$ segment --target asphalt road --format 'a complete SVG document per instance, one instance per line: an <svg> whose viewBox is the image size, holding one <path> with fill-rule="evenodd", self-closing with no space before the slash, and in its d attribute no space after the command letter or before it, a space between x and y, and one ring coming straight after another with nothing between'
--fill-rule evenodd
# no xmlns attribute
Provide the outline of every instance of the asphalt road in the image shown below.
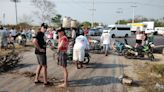
<svg viewBox="0 0 164 92"><path fill-rule="evenodd" d="M71 85L67 88L58 88L55 86L61 83L60 81L63 77L63 75L62 68L56 64L56 60L53 60L51 51L48 51L48 56L47 54L48 60L48 75L49 81L53 82L54 85L49 87L43 87L43 85L35 85L33 82L33 76L32 78L28 77L26 77L23 73L28 71L34 73L36 68L37 64L36 58L34 54L34 50L23 54L24 58L19 67L9 72L2 74L0 74L0 92L128 92L126 87L119 82L118 77L123 74L123 68L125 68L129 66L129 65L124 64L123 66L122 62L123 62L127 60L126 59L122 57L114 55L105 56L101 54L91 54L91 63L85 67L88 67L80 70L76 69L75 65L71 64L68 65L69 79L69 85ZM122 61L121 63L120 60Z"/></svg>

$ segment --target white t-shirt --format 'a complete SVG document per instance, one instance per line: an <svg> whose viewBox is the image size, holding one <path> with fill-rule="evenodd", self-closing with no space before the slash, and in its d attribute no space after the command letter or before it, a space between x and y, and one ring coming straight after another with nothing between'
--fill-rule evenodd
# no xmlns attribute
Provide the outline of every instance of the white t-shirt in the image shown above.
<svg viewBox="0 0 164 92"><path fill-rule="evenodd" d="M82 35L81 35L77 37L75 41L74 48L72 49L79 49L80 50L89 49L89 43L86 37Z"/></svg>
<svg viewBox="0 0 164 92"><path fill-rule="evenodd" d="M103 43L104 44L110 44L110 35L107 31L105 34L104 32L101 36L101 40Z"/></svg>
<svg viewBox="0 0 164 92"><path fill-rule="evenodd" d="M11 28L10 33L11 31L11 36L16 36L16 30L14 29L13 31Z"/></svg>
<svg viewBox="0 0 164 92"><path fill-rule="evenodd" d="M56 40L57 40L57 35L56 31L53 31L53 39Z"/></svg>
<svg viewBox="0 0 164 92"><path fill-rule="evenodd" d="M143 35L141 34L136 34L136 39L138 40L142 40Z"/></svg>

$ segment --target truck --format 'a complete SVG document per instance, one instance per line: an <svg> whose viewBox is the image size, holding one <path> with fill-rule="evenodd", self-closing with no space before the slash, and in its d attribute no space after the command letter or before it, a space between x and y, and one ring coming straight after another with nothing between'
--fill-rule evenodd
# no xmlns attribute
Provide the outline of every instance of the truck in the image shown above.
<svg viewBox="0 0 164 92"><path fill-rule="evenodd" d="M158 35L163 35L164 37L164 27L155 27L155 31L156 31Z"/></svg>
<svg viewBox="0 0 164 92"><path fill-rule="evenodd" d="M154 21L147 21L147 22L133 23L128 23L127 25L131 26L131 32L135 33L137 31L144 31L146 33L155 33L154 26Z"/></svg>

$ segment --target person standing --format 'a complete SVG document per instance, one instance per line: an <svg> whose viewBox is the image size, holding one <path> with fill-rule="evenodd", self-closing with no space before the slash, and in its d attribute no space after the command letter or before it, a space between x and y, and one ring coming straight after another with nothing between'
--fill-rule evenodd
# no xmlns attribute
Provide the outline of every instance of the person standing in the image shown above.
<svg viewBox="0 0 164 92"><path fill-rule="evenodd" d="M65 28L62 28L57 30L59 38L58 43L58 50L57 48L58 56L58 65L62 66L62 67L64 71L64 83L58 86L59 87L67 87L68 85L68 78L67 63L67 54L66 54L68 46L68 39L65 34L64 29Z"/></svg>
<svg viewBox="0 0 164 92"><path fill-rule="evenodd" d="M101 41L103 45L103 51L105 52L105 56L109 55L108 54L109 47L110 43L110 35L107 30L104 30L101 36Z"/></svg>
<svg viewBox="0 0 164 92"><path fill-rule="evenodd" d="M85 50L88 49L89 49L89 43L87 39L84 35L84 33L80 35L75 39L75 43L73 49L73 61L75 61L77 69L79 69L83 67L83 63L85 55ZM79 66L80 63L80 68Z"/></svg>
<svg viewBox="0 0 164 92"><path fill-rule="evenodd" d="M11 32L11 36L12 36L14 41L15 41L17 33L14 27L9 31Z"/></svg>
<svg viewBox="0 0 164 92"><path fill-rule="evenodd" d="M42 82L39 80L39 77L42 69L43 73L44 85L48 85L49 83L47 80L47 63L46 48L46 43L44 37L44 33L46 32L48 25L44 23L42 23L41 26L41 28L37 33L33 40L33 43L35 47L35 52L38 62L39 65L38 66L36 72L35 80L35 84L40 83Z"/></svg>
<svg viewBox="0 0 164 92"><path fill-rule="evenodd" d="M6 49L8 42L7 43L8 34L7 29L5 29L2 27L0 27L0 44L1 48L5 48Z"/></svg>

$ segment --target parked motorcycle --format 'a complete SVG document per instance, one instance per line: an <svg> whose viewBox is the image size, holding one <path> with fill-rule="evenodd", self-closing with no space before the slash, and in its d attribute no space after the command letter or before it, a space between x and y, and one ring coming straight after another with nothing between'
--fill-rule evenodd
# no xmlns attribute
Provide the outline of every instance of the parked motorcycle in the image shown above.
<svg viewBox="0 0 164 92"><path fill-rule="evenodd" d="M101 53L102 52L102 48L103 48L101 45L100 41L98 40L93 39L89 39L90 48L91 52L96 53Z"/></svg>
<svg viewBox="0 0 164 92"><path fill-rule="evenodd" d="M16 40L19 45L26 46L27 39L25 35L23 34L18 34L16 38Z"/></svg>
<svg viewBox="0 0 164 92"><path fill-rule="evenodd" d="M153 44L151 42L147 44L146 44L143 46L139 46L136 48L127 44L125 44L125 48L123 52L124 52L125 59L126 58L130 58L128 59L133 58L144 58L146 54L148 58L152 61L155 59L153 53L152 48Z"/></svg>
<svg viewBox="0 0 164 92"><path fill-rule="evenodd" d="M123 55L124 54L125 44L126 43L116 40L115 41L113 45L115 52L119 55Z"/></svg>
<svg viewBox="0 0 164 92"><path fill-rule="evenodd" d="M73 60L73 49L74 41L72 41L74 40L70 41L68 45L67 58L68 62L74 61ZM90 56L88 51L85 51L85 55L84 59L83 64L89 64L90 60Z"/></svg>

